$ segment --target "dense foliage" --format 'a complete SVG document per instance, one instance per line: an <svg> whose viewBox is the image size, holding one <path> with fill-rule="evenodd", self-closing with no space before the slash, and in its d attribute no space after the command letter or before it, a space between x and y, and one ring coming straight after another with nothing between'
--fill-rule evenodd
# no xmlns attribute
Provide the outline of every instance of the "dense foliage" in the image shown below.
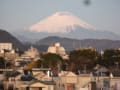
<svg viewBox="0 0 120 90"><path fill-rule="evenodd" d="M4 68L5 66L5 59L2 57L0 57L0 68Z"/></svg>
<svg viewBox="0 0 120 90"><path fill-rule="evenodd" d="M77 73L80 69L81 70L87 69L85 70L92 69L94 67L97 61L98 52L94 50L88 49L82 49L80 50L75 50L71 52L70 53L70 57L69 68L72 72L73 71Z"/></svg>
<svg viewBox="0 0 120 90"><path fill-rule="evenodd" d="M74 50L70 52L69 56L69 60L63 60L62 57L56 54L48 53L41 55L40 59L36 61L34 61L28 64L28 68L36 67L39 68L51 68L51 69L53 72L55 76L60 70L67 70L72 71L78 74L79 70L80 72L89 71L93 70L93 69L96 65L97 64L104 66L110 69L112 67L118 67L120 63L120 50L110 49L112 50L108 49L110 50L105 50L102 54L97 52L96 50L92 49L80 49L78 50Z"/></svg>
<svg viewBox="0 0 120 90"><path fill-rule="evenodd" d="M112 67L114 67L117 63L119 66L120 62L120 50L111 49L109 50L105 50L103 55L99 56L98 63L109 68Z"/></svg>
<svg viewBox="0 0 120 90"><path fill-rule="evenodd" d="M51 70L52 70L54 75L57 75L57 71L58 73L61 69L63 65L63 61L64 62L62 58L60 58L62 57L56 54L48 53L47 54L43 54L41 57L41 59L36 61L36 65L34 65L38 68L42 67L43 68L51 68Z"/></svg>

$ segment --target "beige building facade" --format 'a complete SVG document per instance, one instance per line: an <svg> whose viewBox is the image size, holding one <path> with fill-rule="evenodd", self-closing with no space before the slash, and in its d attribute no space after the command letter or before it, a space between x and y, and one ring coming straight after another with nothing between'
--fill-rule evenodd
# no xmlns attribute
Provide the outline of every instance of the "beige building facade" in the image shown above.
<svg viewBox="0 0 120 90"><path fill-rule="evenodd" d="M13 47L12 43L0 43L0 50L12 50L13 48Z"/></svg>

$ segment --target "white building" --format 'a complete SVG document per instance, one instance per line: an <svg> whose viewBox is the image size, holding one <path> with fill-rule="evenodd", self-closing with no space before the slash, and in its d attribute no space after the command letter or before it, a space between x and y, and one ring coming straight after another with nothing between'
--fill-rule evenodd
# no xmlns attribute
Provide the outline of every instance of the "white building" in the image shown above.
<svg viewBox="0 0 120 90"><path fill-rule="evenodd" d="M61 56L65 59L68 59L68 55L66 54L65 49L63 46L62 47L58 41L57 44L56 42L54 46L49 46L47 51L48 53L52 53L57 54Z"/></svg>
<svg viewBox="0 0 120 90"><path fill-rule="evenodd" d="M3 49L8 50L12 50L12 45L13 47L12 43L0 43L0 50L5 50Z"/></svg>
<svg viewBox="0 0 120 90"><path fill-rule="evenodd" d="M0 49L0 57L2 57L6 59L7 60L14 60L19 57L19 55L15 50L11 48L12 46L10 44L10 48L8 44L8 49L6 44L6 46L3 50L3 48ZM0 44L3 45L5 44Z"/></svg>
<svg viewBox="0 0 120 90"><path fill-rule="evenodd" d="M65 54L65 50L64 47L61 46L59 42L57 42L57 44L56 42L54 46L50 46L48 47L48 51L46 52L51 53L55 53L60 55L64 55Z"/></svg>

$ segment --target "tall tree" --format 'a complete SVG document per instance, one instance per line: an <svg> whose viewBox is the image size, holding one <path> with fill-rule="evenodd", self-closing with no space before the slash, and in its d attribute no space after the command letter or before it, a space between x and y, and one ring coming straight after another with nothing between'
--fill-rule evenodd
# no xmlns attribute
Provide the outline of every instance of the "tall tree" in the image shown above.
<svg viewBox="0 0 120 90"><path fill-rule="evenodd" d="M111 67L115 66L116 63L120 64L120 50L112 49L108 49L110 50L105 50L103 56L102 54L100 61L99 59L100 64L101 64L107 67Z"/></svg>
<svg viewBox="0 0 120 90"><path fill-rule="evenodd" d="M2 57L0 57L0 68L5 68L5 59Z"/></svg>
<svg viewBox="0 0 120 90"><path fill-rule="evenodd" d="M53 72L54 75L57 75L59 70L61 69L63 62L63 61L62 57L56 54L48 53L47 54L43 54L41 57L41 60L38 60L36 64L36 66L41 67L47 68L51 68Z"/></svg>
<svg viewBox="0 0 120 90"><path fill-rule="evenodd" d="M79 71L77 70L91 69L93 68L96 63L98 52L96 50L88 49L81 49L79 50L75 50L71 52L70 53L70 61L69 65L71 70L77 73Z"/></svg>

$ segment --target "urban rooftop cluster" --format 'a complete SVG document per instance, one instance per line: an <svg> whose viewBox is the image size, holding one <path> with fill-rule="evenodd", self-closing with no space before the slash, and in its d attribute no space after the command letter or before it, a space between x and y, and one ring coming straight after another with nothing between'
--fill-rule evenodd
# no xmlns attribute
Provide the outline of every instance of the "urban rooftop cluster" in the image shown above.
<svg viewBox="0 0 120 90"><path fill-rule="evenodd" d="M70 52L66 52L64 47L58 42L54 44L56 45L49 46L47 51L45 52L41 52L39 51L35 48L31 46L29 49L21 53L19 49L14 49L12 43L0 43L0 90L120 90L120 66L119 68L120 62L120 49L111 49L99 52L94 48L90 47L84 48L78 48Z"/></svg>

